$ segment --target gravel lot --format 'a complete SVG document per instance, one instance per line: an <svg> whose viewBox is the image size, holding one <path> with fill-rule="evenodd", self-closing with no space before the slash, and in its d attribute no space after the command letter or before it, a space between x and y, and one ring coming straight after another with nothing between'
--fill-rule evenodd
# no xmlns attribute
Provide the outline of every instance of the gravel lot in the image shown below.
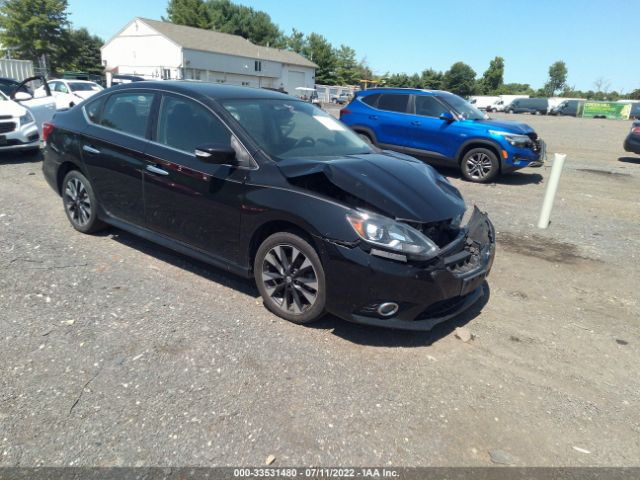
<svg viewBox="0 0 640 480"><path fill-rule="evenodd" d="M115 229L96 236L84 236L70 228L59 199L43 180L39 157L3 155L0 166L0 466L263 465L268 454L277 457L273 466L304 465L491 466L490 452L518 466L639 466L640 450L640 310L638 303L640 235L640 157L623 153L622 144L629 122L551 117L506 116L531 123L547 142L549 151L569 154L549 230L535 229L549 168L525 170L486 187L463 182L454 171L444 171L464 193L469 207L475 203L490 213L498 231L498 252L484 302L468 314L429 333L396 332L357 326L329 317L311 328L292 325L265 311L253 285ZM465 326L476 338L465 344L451 333L456 326Z"/></svg>

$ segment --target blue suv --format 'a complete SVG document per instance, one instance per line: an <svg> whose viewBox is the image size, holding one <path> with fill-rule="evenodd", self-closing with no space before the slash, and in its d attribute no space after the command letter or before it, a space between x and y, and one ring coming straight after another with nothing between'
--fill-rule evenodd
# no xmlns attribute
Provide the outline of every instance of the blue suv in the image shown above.
<svg viewBox="0 0 640 480"><path fill-rule="evenodd" d="M381 148L392 150L418 157L436 165L452 166L460 169L464 178L472 182L485 183L494 179L498 174L510 172L525 167L542 167L545 157L545 144L531 127L524 123L490 120L480 111L458 96L448 92L397 88L378 88L358 92L350 104L340 111L340 120L366 140Z"/></svg>

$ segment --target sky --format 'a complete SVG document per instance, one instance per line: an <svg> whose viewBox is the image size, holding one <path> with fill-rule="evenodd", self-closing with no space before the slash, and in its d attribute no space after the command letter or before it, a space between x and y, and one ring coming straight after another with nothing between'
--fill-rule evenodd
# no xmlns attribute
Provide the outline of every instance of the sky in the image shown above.
<svg viewBox="0 0 640 480"><path fill-rule="evenodd" d="M239 3L267 12L274 22L288 35L293 27L305 33L316 32L324 36L335 46L344 44L356 49L358 59L365 59L375 73L416 73L428 68L445 71L455 62L462 61L468 64L481 76L494 56L502 56L505 60L504 82L530 83L533 88L541 88L547 79L549 65L558 60L566 61L568 71L568 85L583 90L595 89L594 82L603 78L611 90L627 93L640 87L640 65L635 23L640 17L640 1L635 0L327 0L306 2L299 0L234 0ZM157 19L166 14L167 0L69 0L70 19L75 27L86 27L90 32L107 40L135 16Z"/></svg>

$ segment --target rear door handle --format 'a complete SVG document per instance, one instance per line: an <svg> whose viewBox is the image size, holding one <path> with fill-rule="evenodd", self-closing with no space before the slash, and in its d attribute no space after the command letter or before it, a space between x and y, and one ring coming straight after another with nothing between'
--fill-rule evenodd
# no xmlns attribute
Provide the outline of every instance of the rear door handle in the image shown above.
<svg viewBox="0 0 640 480"><path fill-rule="evenodd" d="M165 176L170 174L169 173L168 171L167 171L152 165L147 165L146 168L146 170L152 173Z"/></svg>
<svg viewBox="0 0 640 480"><path fill-rule="evenodd" d="M100 154L100 150L97 149L89 145L83 145L82 149L86 152L94 155Z"/></svg>
<svg viewBox="0 0 640 480"><path fill-rule="evenodd" d="M369 118L373 120L378 120L378 116L376 115L370 115Z"/></svg>
<svg viewBox="0 0 640 480"><path fill-rule="evenodd" d="M412 120L411 125L416 126L420 126L421 124L421 122L419 121L413 121Z"/></svg>

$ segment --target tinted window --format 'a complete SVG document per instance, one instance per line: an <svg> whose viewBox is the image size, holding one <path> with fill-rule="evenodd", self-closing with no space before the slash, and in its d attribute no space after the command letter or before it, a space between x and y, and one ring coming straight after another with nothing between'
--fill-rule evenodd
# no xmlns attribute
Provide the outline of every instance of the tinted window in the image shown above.
<svg viewBox="0 0 640 480"><path fill-rule="evenodd" d="M403 113L407 111L407 107L409 95L403 94L382 94L378 101L378 108L384 110L397 112L401 112Z"/></svg>
<svg viewBox="0 0 640 480"><path fill-rule="evenodd" d="M124 93L111 95L106 102L100 123L102 125L111 128L133 135L141 137L145 137L149 120L151 107L154 97L151 93Z"/></svg>
<svg viewBox="0 0 640 480"><path fill-rule="evenodd" d="M99 123L99 118L104 100L106 97L102 97L93 101L84 107L87 115L90 121L94 123Z"/></svg>
<svg viewBox="0 0 640 480"><path fill-rule="evenodd" d="M362 102L363 102L368 105L375 107L377 106L377 103L380 96L380 94L375 94L373 95L369 95L362 98Z"/></svg>
<svg viewBox="0 0 640 480"><path fill-rule="evenodd" d="M439 117L441 113L447 110L441 103L437 101L435 97L429 96L415 96L415 113L418 115L435 117Z"/></svg>
<svg viewBox="0 0 640 480"><path fill-rule="evenodd" d="M72 91L98 91L102 89L96 84L92 83L71 82L70 81L69 86Z"/></svg>
<svg viewBox="0 0 640 480"><path fill-rule="evenodd" d="M157 142L192 154L196 148L207 144L230 145L230 133L222 123L208 110L203 106L193 101L179 97L165 96L162 102L158 123Z"/></svg>

